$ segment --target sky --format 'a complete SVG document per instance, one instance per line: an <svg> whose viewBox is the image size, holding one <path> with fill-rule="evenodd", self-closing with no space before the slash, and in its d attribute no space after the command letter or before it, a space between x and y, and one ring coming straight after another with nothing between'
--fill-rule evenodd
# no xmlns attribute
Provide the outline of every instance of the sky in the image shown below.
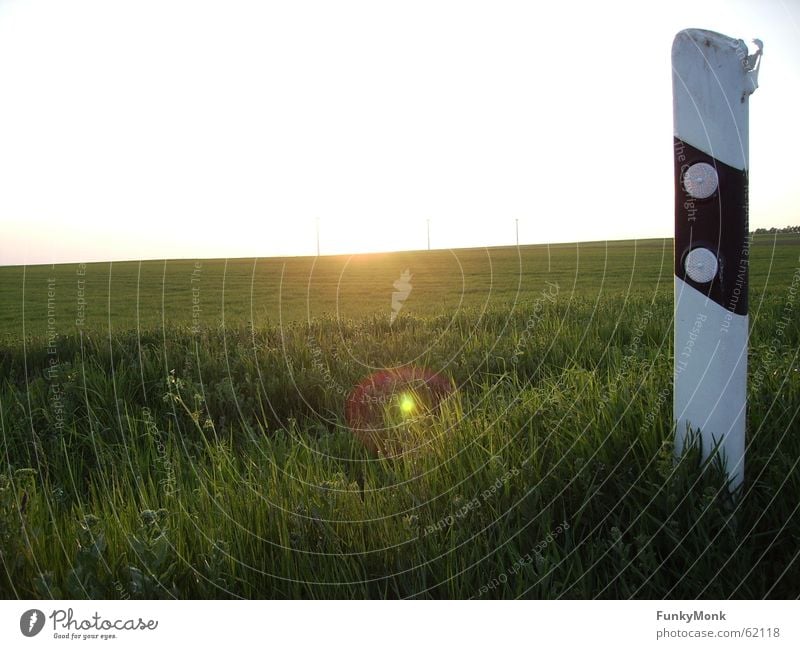
<svg viewBox="0 0 800 649"><path fill-rule="evenodd" d="M800 149L800 0L553 3L465 0L226 2L167 0L0 0L0 265L131 259L234 257L315 254L317 223L323 255L425 248L428 218L432 248L512 245L517 218L521 244L672 236L673 221L671 43L680 28L701 27L765 44L757 91L750 99L750 228L800 224L797 153Z"/></svg>

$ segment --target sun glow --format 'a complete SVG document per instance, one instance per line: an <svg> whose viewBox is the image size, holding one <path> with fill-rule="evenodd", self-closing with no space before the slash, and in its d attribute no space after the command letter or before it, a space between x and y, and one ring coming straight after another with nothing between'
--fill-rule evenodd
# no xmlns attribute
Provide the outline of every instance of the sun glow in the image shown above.
<svg viewBox="0 0 800 649"><path fill-rule="evenodd" d="M672 112L669 55L673 35L691 21L744 39L756 34L767 44L761 86L751 105L751 227L785 225L795 220L800 191L784 152L800 150L800 129L787 128L799 99L796 34L788 3L745 3L722 10L714 4L681 0L656 4L633 23L625 3L550 3L544 11L534 3L402 3L205 3L171 0L154 3L112 3L99 0L0 2L0 61L14 61L0 67L0 211L4 223L0 264L122 260L341 254L509 245L564 242L670 236L673 228ZM626 167L622 194L614 168L634 151L638 164ZM576 158L593 173L573 173Z"/></svg>

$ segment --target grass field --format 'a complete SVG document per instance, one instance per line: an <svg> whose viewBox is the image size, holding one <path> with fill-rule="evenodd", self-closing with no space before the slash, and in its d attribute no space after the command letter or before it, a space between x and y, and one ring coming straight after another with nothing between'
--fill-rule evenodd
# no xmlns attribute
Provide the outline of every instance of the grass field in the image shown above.
<svg viewBox="0 0 800 649"><path fill-rule="evenodd" d="M717 462L701 468L696 445L676 465L672 452L672 241L656 240L311 258L132 262L0 268L0 420L3 466L0 476L0 597L133 598L413 597L495 598L755 598L800 596L800 359L800 235L756 236L750 256L751 325L747 468L744 491L732 502ZM399 457L374 457L344 423L345 399L354 386L376 370L401 366L429 368L451 379L456 390L436 414L398 418L395 432L410 451ZM391 324L393 283L408 268L411 288Z"/></svg>

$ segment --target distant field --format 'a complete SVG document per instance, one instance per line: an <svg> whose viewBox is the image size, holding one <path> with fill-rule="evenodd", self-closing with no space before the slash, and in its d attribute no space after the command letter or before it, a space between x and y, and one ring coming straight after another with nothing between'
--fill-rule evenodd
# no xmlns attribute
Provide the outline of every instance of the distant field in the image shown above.
<svg viewBox="0 0 800 649"><path fill-rule="evenodd" d="M673 270L671 239L311 258L161 261L0 268L0 564L0 596L91 598L226 597L755 598L800 596L800 418L800 235L757 235L751 250L751 329L746 489L733 503L716 463L701 472L697 447L673 463L671 419ZM352 388L377 369L430 367L453 384L454 395L436 413L405 412L386 402L386 427L409 452L394 458L372 456L347 427L345 400ZM409 270L407 291L392 285Z"/></svg>
<svg viewBox="0 0 800 649"><path fill-rule="evenodd" d="M79 320L82 329L100 332L152 327L168 324L213 327L226 323L303 321L326 314L345 318L390 315L392 284L406 268L413 274L413 290L402 310L409 315L455 314L459 309L503 307L531 298L550 281L558 283L562 296L591 300L634 292L656 296L672 294L672 240L649 240L550 245L365 255L254 259L155 261L16 267L0 267L0 333L13 337L22 336L24 315L26 336L44 335L47 325L48 291L52 289L51 307L55 308L55 329L60 335L73 332ZM787 288L800 240L800 235L756 235L752 251L751 288L754 295Z"/></svg>
<svg viewBox="0 0 800 649"><path fill-rule="evenodd" d="M0 268L0 298L4 307L0 323L4 332L20 335L24 303L27 334L41 334L45 323L49 281L54 278L58 329L72 332L78 315L78 280L85 280L85 328L105 332L110 318L113 330L158 326L165 322L190 326L198 310L202 326L216 327L224 320L231 325L251 321L288 322L335 314L345 319L391 314L392 284L406 268L412 273L413 290L403 308L408 315L454 314L460 309L508 306L542 289L546 280L559 282L561 289L584 298L625 291L633 280L637 289L671 290L671 240L652 240L639 242L551 245L548 272L548 246L501 248L322 257L181 261L154 261L102 264Z"/></svg>

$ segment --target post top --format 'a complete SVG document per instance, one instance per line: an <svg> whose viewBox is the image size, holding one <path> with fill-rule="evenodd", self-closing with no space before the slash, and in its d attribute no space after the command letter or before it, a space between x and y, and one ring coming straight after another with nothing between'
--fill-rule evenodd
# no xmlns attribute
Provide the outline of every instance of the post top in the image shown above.
<svg viewBox="0 0 800 649"><path fill-rule="evenodd" d="M682 30L676 34L672 47L673 94L674 104L674 136L736 169L746 169L748 165L747 118L749 96L756 90L759 64L763 47L761 41L755 40L757 51L749 55L746 42L707 29L692 28Z"/></svg>

